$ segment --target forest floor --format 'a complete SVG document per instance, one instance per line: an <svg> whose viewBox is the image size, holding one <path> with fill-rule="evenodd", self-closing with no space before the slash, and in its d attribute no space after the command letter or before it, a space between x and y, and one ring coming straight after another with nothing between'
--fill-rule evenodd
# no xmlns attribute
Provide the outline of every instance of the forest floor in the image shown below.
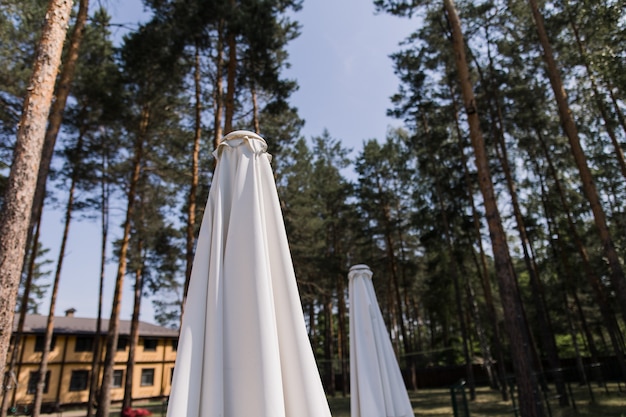
<svg viewBox="0 0 626 417"><path fill-rule="evenodd" d="M619 386L615 383L602 387L592 384L591 388L595 401L591 403L591 395L588 387L571 384L569 388L573 394L575 406L560 407L554 393L554 387L547 395L550 408L546 410L546 417L626 417L626 388L623 384ZM410 398L416 417L454 416L450 390L443 388L438 389L425 389L410 393ZM516 417L520 414L514 409L512 401L502 401L500 393L485 387L477 387L476 392L476 399L470 402L467 390L469 417ZM328 397L331 412L333 417L350 417L350 397L343 397L339 394L335 397ZM165 417L166 411L166 403L158 402L147 403L137 402L135 408L148 408L152 413L152 417ZM49 415L59 417L85 417L85 410L77 409ZM113 406L110 417L120 417L120 409ZM466 416L460 409L458 416Z"/></svg>
<svg viewBox="0 0 626 417"><path fill-rule="evenodd" d="M548 396L550 409L546 411L546 417L626 417L626 394L623 383L621 387L616 384L609 384L605 387L592 386L595 403L590 402L591 395L587 386L570 385L575 406L560 407L556 398ZM410 393L410 398L416 417L454 416L450 389L440 388L442 389L426 389ZM469 417L503 417L520 416L514 409L512 401L502 401L500 393L485 387L477 387L476 392L476 400L470 401L467 391ZM338 397L328 399L333 417L350 417L350 399ZM459 403L459 416L467 416L462 411Z"/></svg>

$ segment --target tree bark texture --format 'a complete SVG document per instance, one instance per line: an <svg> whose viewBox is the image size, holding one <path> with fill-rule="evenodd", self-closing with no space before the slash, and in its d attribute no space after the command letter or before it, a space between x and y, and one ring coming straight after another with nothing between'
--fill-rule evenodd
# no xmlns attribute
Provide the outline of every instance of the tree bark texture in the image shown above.
<svg viewBox="0 0 626 417"><path fill-rule="evenodd" d="M38 172L48 116L51 104L55 81L60 63L63 44L65 38L73 2L69 0L51 0L49 4L36 59L24 103L22 116L19 125L13 159L6 190L4 204L0 221L0 375L4 375L7 353L13 326L13 320L17 294L26 246L26 242Z"/></svg>
<svg viewBox="0 0 626 417"><path fill-rule="evenodd" d="M57 137L63 120L63 116L72 81L73 81L76 65L79 55L79 51L88 15L89 0L80 0L78 13L74 25L66 55L66 59L61 68L59 79L55 92L55 98L52 104L48 120L48 124L41 154L41 160L38 171L37 180L28 235L27 244L29 244L33 226L40 219L46 192L46 186L49 170L53 156Z"/></svg>
<svg viewBox="0 0 626 417"><path fill-rule="evenodd" d="M452 0L444 0L444 6L451 28L454 53L462 95L470 129L471 141L474 149L479 185L483 196L487 221L493 249L494 260L506 325L509 335L511 347L511 357L513 362L518 389L520 410L523 417L539 417L544 415L533 374L534 363L533 362L529 337L523 310L520 300L505 234L498 209L485 146L465 53L465 43L455 6Z"/></svg>
<svg viewBox="0 0 626 417"><path fill-rule="evenodd" d="M187 220L186 231L186 270L183 294L183 301L181 307L181 324L184 311L192 268L194 256L195 235L196 225L196 197L199 180L199 155L202 130L201 123L201 113L202 109L201 96L201 71L200 62L199 47L196 43L195 56L194 83L195 87L195 128L192 155L191 174L191 180L188 198Z"/></svg>

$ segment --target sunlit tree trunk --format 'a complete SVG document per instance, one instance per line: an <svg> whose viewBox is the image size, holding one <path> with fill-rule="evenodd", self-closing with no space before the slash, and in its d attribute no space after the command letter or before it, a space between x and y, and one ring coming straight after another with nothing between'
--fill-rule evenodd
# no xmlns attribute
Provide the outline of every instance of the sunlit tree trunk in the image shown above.
<svg viewBox="0 0 626 417"><path fill-rule="evenodd" d="M55 99L51 107L44 141L41 156L41 161L39 166L30 224L27 245L29 242L31 233L34 223L40 220L42 210L46 192L46 185L50 166L53 156L57 137L63 120L63 116L65 108L74 76L76 65L79 55L80 46L83 36L84 30L88 15L89 0L79 0L79 8L72 32L69 39L69 43L64 62L61 68L60 74L55 93Z"/></svg>
<svg viewBox="0 0 626 417"><path fill-rule="evenodd" d="M26 243L35 189L48 116L51 105L55 81L60 63L63 44L65 38L73 2L69 0L50 0L36 59L24 102L23 111L18 130L11 169L8 177L4 200L4 205L0 219L0 305L0 375L4 375L7 353L13 326L14 311L26 247Z"/></svg>
<svg viewBox="0 0 626 417"><path fill-rule="evenodd" d="M28 306L31 287L34 274L35 262L38 252L40 232L40 223L37 222L31 248L29 262L26 277L23 284L23 292L20 306L17 330L14 334L12 345L11 354L7 370L5 374L2 394L2 402L0 412L0 417L6 417L8 409L12 402L9 399L9 386L15 392L17 388L16 379L16 368L20 351L20 344L24 328L25 318L28 311Z"/></svg>
<svg viewBox="0 0 626 417"><path fill-rule="evenodd" d="M541 400L533 373L534 366L529 336L523 310L516 284L507 242L495 196L485 145L481 129L476 102L472 88L465 52L465 44L458 16L452 0L444 0L444 6L451 29L456 66L466 113L470 129L470 136L474 150L479 184L483 197L493 250L494 259L506 324L511 344L511 355L518 387L520 411L523 417L538 417L544 415Z"/></svg>

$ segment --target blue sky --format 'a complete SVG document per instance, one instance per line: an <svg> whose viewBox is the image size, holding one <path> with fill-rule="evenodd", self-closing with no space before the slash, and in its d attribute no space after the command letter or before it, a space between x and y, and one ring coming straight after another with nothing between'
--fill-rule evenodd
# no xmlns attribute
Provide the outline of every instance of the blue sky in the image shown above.
<svg viewBox="0 0 626 417"><path fill-rule="evenodd" d="M302 24L301 35L288 46L291 67L284 75L297 81L300 87L290 102L299 109L299 115L307 121L302 133L308 138L320 135L326 128L332 137L341 140L344 146L359 151L364 140L372 138L383 140L389 126L400 126L399 122L386 116L386 112L390 105L389 97L397 91L398 84L389 55L399 49L398 44L416 29L417 22L382 14L375 15L372 0L305 0L302 10L292 16ZM60 286L55 315L62 315L67 308L76 308L78 317L96 317L98 289L100 234L98 220L76 220L72 223ZM147 16L140 0L108 0L104 2L112 16L112 23L122 25L113 30L118 40L124 33L124 27L131 28ZM44 246L52 249L48 255L55 263L62 229L62 213L48 208L42 221ZM109 318L117 262L112 258L106 269L107 276L104 292L104 317ZM122 304L121 319L130 319L132 312L132 285L127 276ZM117 235L124 206L112 208L118 214L112 218L110 234ZM153 322L152 305L147 300L142 304L141 321ZM49 303L46 298L41 309L41 314L47 314ZM65 204L63 196L59 196L61 206ZM97 2L93 2L91 7L95 9Z"/></svg>

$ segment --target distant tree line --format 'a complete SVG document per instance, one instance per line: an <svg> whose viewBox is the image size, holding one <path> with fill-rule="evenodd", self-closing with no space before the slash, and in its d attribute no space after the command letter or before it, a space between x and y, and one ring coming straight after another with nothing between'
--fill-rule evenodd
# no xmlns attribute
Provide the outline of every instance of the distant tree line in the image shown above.
<svg viewBox="0 0 626 417"><path fill-rule="evenodd" d="M105 262L113 256L117 264L114 297L106 346L94 347L101 362L93 362L89 415L107 416L122 290L130 281L134 291L133 321L137 323L142 300L151 297L158 323L177 327L183 310L195 241L214 165L211 153L220 137L234 129L255 130L268 141L309 334L328 395L347 394L349 362L347 275L350 265L366 262L374 272L374 286L397 355L415 390L417 368L442 365L464 365L473 397L472 363L483 365L491 386L507 398L507 373L515 373L522 416L544 416L539 388L549 371L561 368L561 360L575 358L581 382L593 378L586 366L608 356L615 358L622 379L626 379L624 331L626 327L626 281L624 274L626 171L623 150L626 139L625 1L481 2L374 0L377 11L413 19L416 29L390 58L399 80L398 92L391 98L389 113L403 122L403 128L390 129L385 138L363 138L362 149L348 149L327 130L312 138L302 137L303 118L288 102L298 83L281 75L288 62L287 46L300 32L296 19L302 0L145 0L152 18L126 34L119 46L112 43L110 17L105 7L89 10L89 1L81 0L74 7L43 143L20 277L20 293L2 293L3 300L13 298L17 317L35 309L51 288L48 337L52 338L54 307L70 225L79 213L97 220L101 226L101 274L89 278L103 286ZM10 178L23 103L36 57L47 0L9 1L0 5L0 175L4 207L10 203ZM65 226L51 284L41 277L45 250L39 243L41 212L52 204L65 205ZM125 206L122 224L110 224L111 202ZM569 402L562 376L551 375L563 406ZM113 227L117 236L114 255L105 251ZM124 406L130 405L132 372L128 372ZM129 371L138 336L132 333ZM40 399L44 383L42 377L36 397ZM7 370L17 359L7 357ZM9 344L4 330L0 343Z"/></svg>

